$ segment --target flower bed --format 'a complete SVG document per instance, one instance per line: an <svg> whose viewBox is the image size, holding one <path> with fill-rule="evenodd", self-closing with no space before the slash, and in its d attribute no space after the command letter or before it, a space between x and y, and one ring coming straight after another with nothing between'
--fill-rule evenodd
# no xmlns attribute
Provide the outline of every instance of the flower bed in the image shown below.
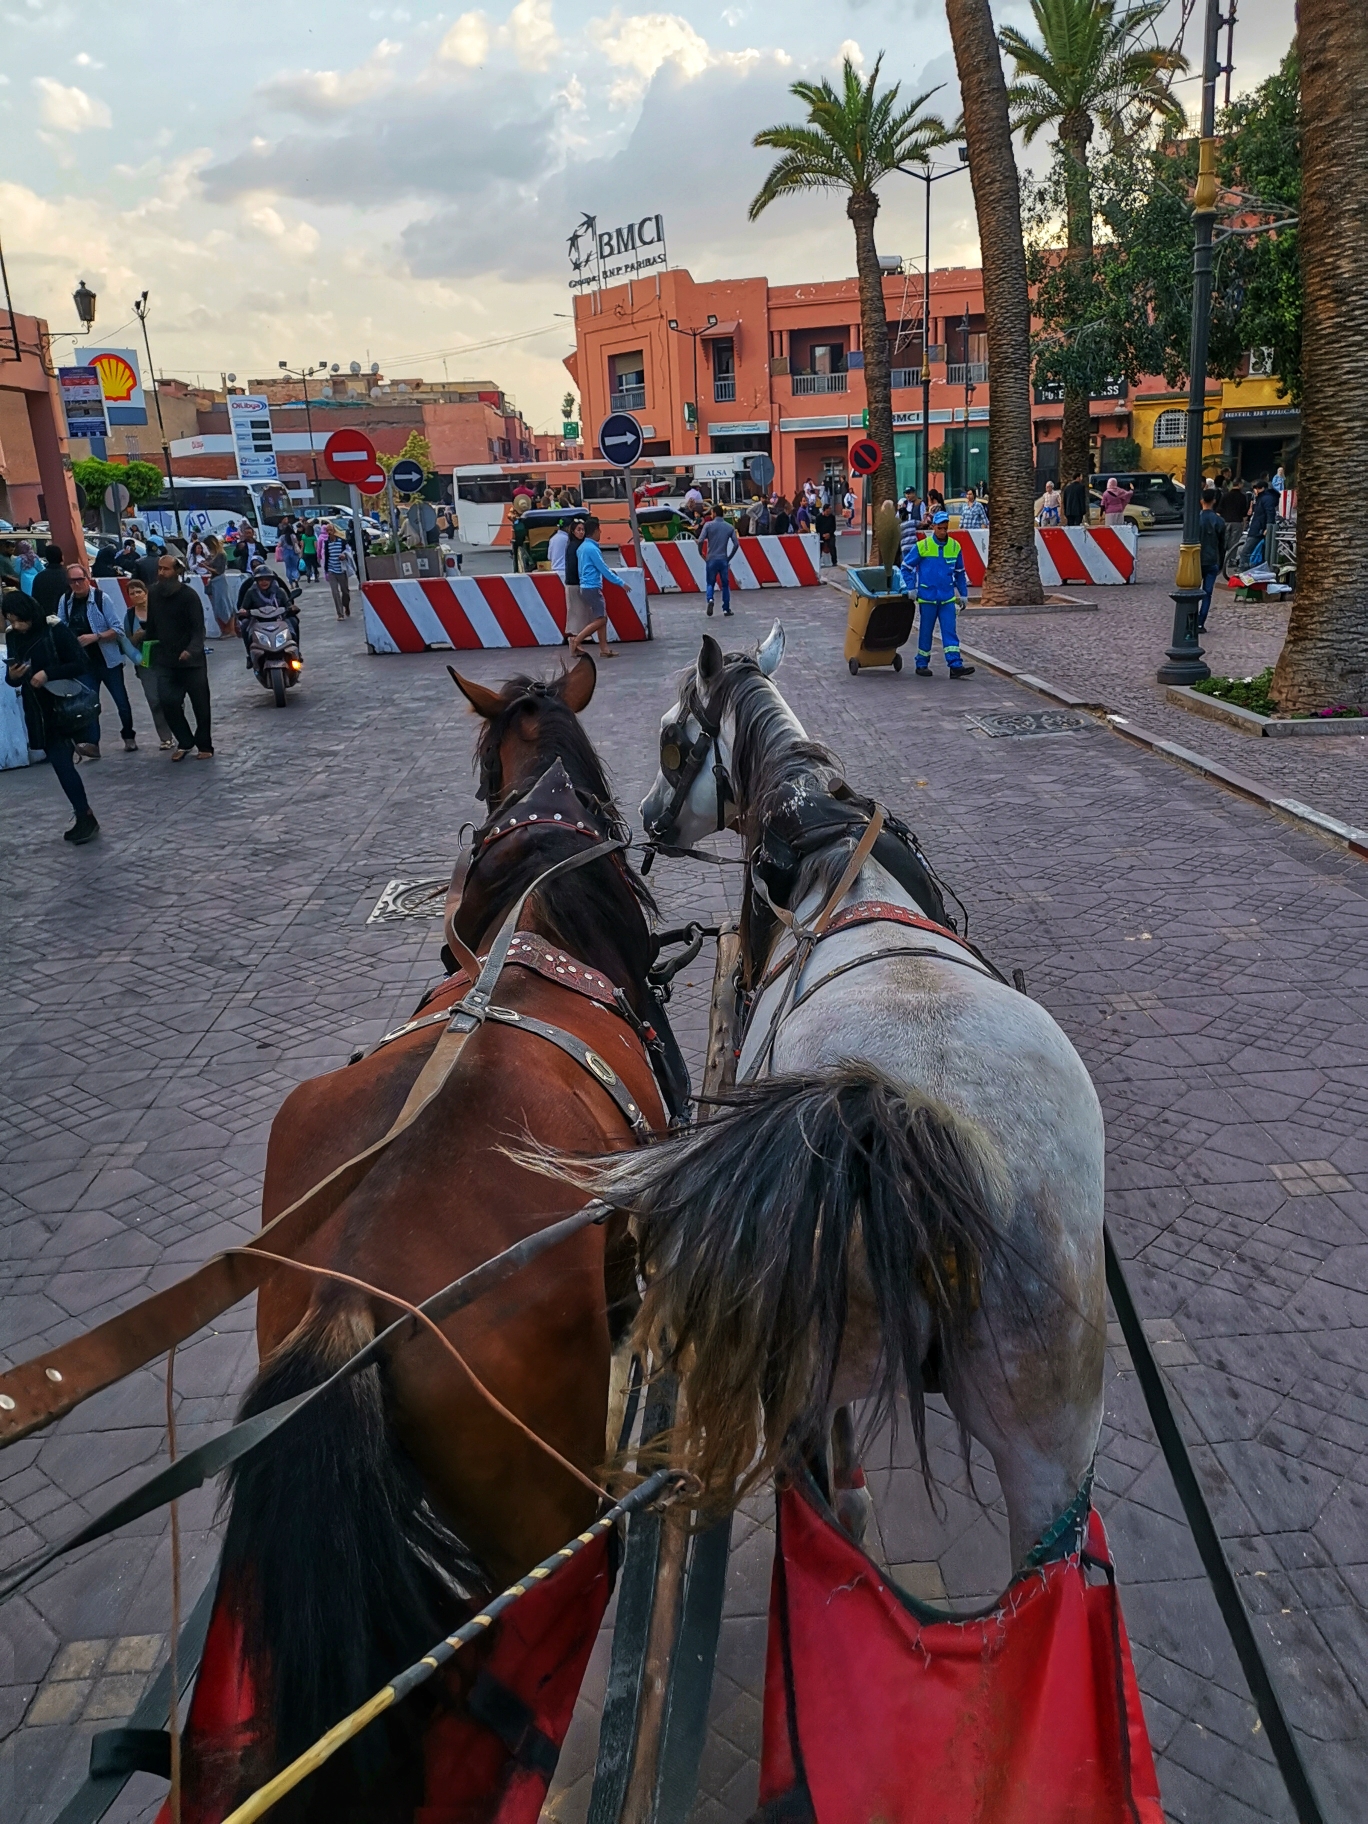
<svg viewBox="0 0 1368 1824"><path fill-rule="evenodd" d="M1275 717L1280 713L1270 694L1274 668L1269 667L1260 673L1241 680L1215 677L1197 682L1190 687L1201 694L1224 701L1266 717ZM1335 705L1319 711L1296 714L1291 720L1328 720L1361 718L1363 712L1351 706Z"/></svg>

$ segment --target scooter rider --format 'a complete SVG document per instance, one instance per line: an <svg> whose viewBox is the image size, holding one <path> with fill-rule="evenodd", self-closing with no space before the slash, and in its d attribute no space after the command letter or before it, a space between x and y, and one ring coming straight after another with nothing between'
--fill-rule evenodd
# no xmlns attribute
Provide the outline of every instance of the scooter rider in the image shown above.
<svg viewBox="0 0 1368 1824"><path fill-rule="evenodd" d="M249 580L240 593L237 605L239 629L247 656L247 668L251 670L251 619L255 615L265 619L283 619L288 625L296 647L300 646L299 614L285 583L263 560L254 564Z"/></svg>
<svg viewBox="0 0 1368 1824"><path fill-rule="evenodd" d="M899 569L907 591L915 591L920 610L916 676L929 678L933 635L939 622L941 639L951 678L970 676L976 668L963 662L957 634L955 598L966 605L968 584L959 542L949 535L949 514L942 509L933 512L930 535L922 535L907 554Z"/></svg>

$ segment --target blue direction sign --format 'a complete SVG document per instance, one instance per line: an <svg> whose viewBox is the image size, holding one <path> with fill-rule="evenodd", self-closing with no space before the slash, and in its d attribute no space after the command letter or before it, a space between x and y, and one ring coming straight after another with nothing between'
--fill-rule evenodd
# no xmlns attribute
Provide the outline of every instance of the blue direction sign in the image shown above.
<svg viewBox="0 0 1368 1824"><path fill-rule="evenodd" d="M749 473L756 486L762 489L767 489L774 479L775 469L772 459L763 453L750 458L748 465Z"/></svg>
<svg viewBox="0 0 1368 1824"><path fill-rule="evenodd" d="M604 458L615 465L625 469L631 467L640 457L644 444L642 428L631 413L619 411L610 414L601 424L598 442Z"/></svg>
<svg viewBox="0 0 1368 1824"><path fill-rule="evenodd" d="M426 473L421 464L412 458L405 458L396 462L391 472L391 480L395 489L402 494L415 494L421 491L426 479Z"/></svg>

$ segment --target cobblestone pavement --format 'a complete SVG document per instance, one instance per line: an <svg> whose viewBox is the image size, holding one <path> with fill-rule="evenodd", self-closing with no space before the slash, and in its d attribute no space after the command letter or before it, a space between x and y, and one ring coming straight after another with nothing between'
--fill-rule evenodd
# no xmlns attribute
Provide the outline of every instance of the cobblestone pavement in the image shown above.
<svg viewBox="0 0 1368 1824"><path fill-rule="evenodd" d="M755 638L781 612L791 639L780 682L811 731L836 747L854 780L905 812L973 912L975 935L1006 969L1019 966L1078 1046L1097 1084L1109 1127L1108 1214L1228 1548L1336 1824L1359 1818L1368 1762L1368 1381L1362 1335L1368 1322L1368 1036L1368 879L1359 860L1094 725L1043 738L987 738L965 716L1040 707L1039 698L982 672L965 686L843 670L841 598L827 590L739 598L735 642ZM376 660L315 595L305 609L306 684L282 714L241 670L236 646L213 655L218 759L171 768L157 751L108 755L87 775L103 838L74 853L59 840L66 808L45 768L0 776L0 853L7 881L6 1115L0 1353L15 1362L98 1321L254 1227L268 1124L287 1090L397 1023L437 971L435 921L365 922L388 881L444 874L471 806L470 728L438 655ZM1124 1349L1112 1347L1098 1478L1169 1815L1212 1824L1291 1816L1151 1433ZM127 1714L164 1651L169 1609L167 1528L159 1514L79 1557L0 1614L0 1817L39 1824L79 1781L93 1729ZM158 1463L166 1449L160 1364L0 1456L0 1563L60 1536ZM963 1602L999 1587L1007 1562L992 1470L977 1460L970 1490L943 1418L931 1426L939 1512L908 1465L908 1438L879 1440L868 1465L879 1514L875 1551L917 1592ZM742 1820L754 1802L769 1528L763 1499L739 1518L698 1819ZM586 720L632 806L646 784L668 681L707 624L694 602L656 605L657 641L608 665ZM175 1379L182 1450L224 1423L254 1364L249 1304L178 1352ZM1081 692L1062 660L1101 616L1031 617L976 623L977 643ZM695 864L660 864L653 877L666 919L724 910L729 877ZM598 1689L591 1675L551 1811L582 1817ZM188 1605L213 1557L213 1490L181 1503ZM677 987L677 1026L696 1066L701 1055L710 967L705 956ZM1242 764L1307 765L1299 751L1230 734ZM112 1818L148 1817L159 1787L139 1776ZM482 653L459 662L485 681L513 669L507 656ZM1222 730L1182 717L1182 739L1208 752ZM1140 585L1127 598L1108 626L1129 625L1145 599ZM1299 783L1295 795L1345 816L1345 806Z"/></svg>

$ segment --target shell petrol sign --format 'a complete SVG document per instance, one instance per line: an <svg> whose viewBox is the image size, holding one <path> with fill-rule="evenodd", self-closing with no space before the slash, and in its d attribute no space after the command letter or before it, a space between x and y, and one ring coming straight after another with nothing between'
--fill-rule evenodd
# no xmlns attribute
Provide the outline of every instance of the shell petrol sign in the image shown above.
<svg viewBox="0 0 1368 1824"><path fill-rule="evenodd" d="M144 425L149 421L137 353L134 349L85 348L75 351L75 359L81 365L92 368L98 373L110 425Z"/></svg>

